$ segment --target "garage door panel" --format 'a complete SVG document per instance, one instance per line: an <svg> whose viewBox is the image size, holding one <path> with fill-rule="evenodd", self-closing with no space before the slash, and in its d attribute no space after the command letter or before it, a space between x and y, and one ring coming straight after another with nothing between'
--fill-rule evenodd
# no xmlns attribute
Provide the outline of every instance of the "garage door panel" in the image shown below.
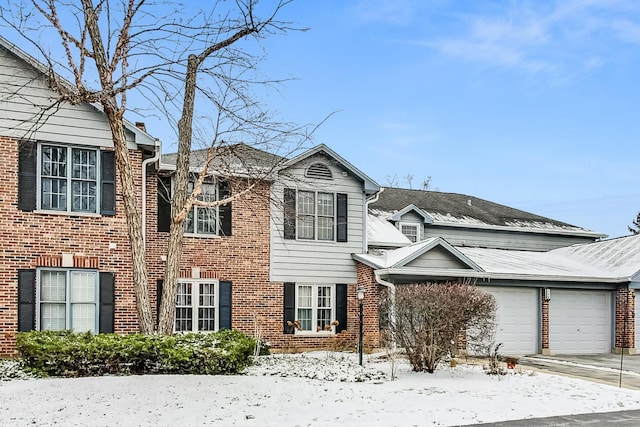
<svg viewBox="0 0 640 427"><path fill-rule="evenodd" d="M550 353L555 354L574 354L607 353L611 351L611 334L612 322L611 291L568 290L552 290L549 305L549 333Z"/></svg>
<svg viewBox="0 0 640 427"><path fill-rule="evenodd" d="M487 292L494 296L497 306L495 343L502 343L501 353L507 355L537 354L539 337L538 330L538 290L533 288L515 288L481 287L482 290Z"/></svg>

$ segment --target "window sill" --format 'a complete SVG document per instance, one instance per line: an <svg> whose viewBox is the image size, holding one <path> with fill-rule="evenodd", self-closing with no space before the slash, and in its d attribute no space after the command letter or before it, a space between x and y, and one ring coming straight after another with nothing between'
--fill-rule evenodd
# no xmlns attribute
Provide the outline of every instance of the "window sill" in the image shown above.
<svg viewBox="0 0 640 427"><path fill-rule="evenodd" d="M99 213L79 212L61 211L36 209L32 213L39 214L56 215L61 216L78 217L99 218L103 216Z"/></svg>
<svg viewBox="0 0 640 427"><path fill-rule="evenodd" d="M324 337L334 336L335 334L335 330L333 329L329 331L320 331L316 332L310 331L302 331L296 330L295 333L296 336L309 337L319 337L326 336Z"/></svg>
<svg viewBox="0 0 640 427"><path fill-rule="evenodd" d="M200 238L209 239L218 239L222 238L222 236L213 234L205 234L189 233L185 232L184 235L186 237Z"/></svg>

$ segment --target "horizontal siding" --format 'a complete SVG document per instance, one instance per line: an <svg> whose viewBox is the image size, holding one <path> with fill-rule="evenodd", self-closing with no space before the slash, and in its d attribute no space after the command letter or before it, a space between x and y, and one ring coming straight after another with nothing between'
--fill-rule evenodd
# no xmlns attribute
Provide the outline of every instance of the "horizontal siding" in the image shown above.
<svg viewBox="0 0 640 427"><path fill-rule="evenodd" d="M352 258L352 253L361 253L363 242L363 210L364 200L362 183L348 174L343 176L343 169L339 166L326 161L323 156L310 158L285 172L287 176L272 186L274 203L272 207L271 224L271 281L342 283L352 283L356 281L356 265ZM329 242L283 239L283 223L282 200L285 187L296 188L303 190L323 191L337 193L346 193L348 197L348 242ZM304 171L308 165L320 160L324 161L331 170L334 178L332 181L304 177Z"/></svg>
<svg viewBox="0 0 640 427"><path fill-rule="evenodd" d="M0 134L9 136L62 143L108 147L113 146L110 128L104 115L88 104L73 105L69 103L62 103L46 110L55 103L57 95L47 87L45 78L0 47ZM128 131L127 138L131 147L134 143L134 135Z"/></svg>
<svg viewBox="0 0 640 427"><path fill-rule="evenodd" d="M458 269L467 269L469 267L445 250L440 247L436 247L406 265L407 267L426 268Z"/></svg>
<svg viewBox="0 0 640 427"><path fill-rule="evenodd" d="M574 244L592 242L592 239L568 236L558 236L542 234L532 234L512 232L446 228L448 227L427 226L425 229L425 234L424 238L437 237L441 237L451 244L458 246L482 247L521 250L540 251L546 251L561 247L569 246Z"/></svg>

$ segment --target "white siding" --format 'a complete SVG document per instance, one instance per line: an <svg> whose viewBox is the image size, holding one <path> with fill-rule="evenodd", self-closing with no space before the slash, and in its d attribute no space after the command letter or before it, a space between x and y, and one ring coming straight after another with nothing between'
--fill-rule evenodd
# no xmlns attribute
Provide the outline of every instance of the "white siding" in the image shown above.
<svg viewBox="0 0 640 427"><path fill-rule="evenodd" d="M45 77L13 55L0 47L0 135L29 139L62 143L109 147L113 146L110 129L104 115L88 104L73 105L67 102L56 105L56 94L47 87ZM129 144L133 149L134 135L128 132L127 136Z"/></svg>
<svg viewBox="0 0 640 427"><path fill-rule="evenodd" d="M406 264L406 267L425 268L454 269L469 269L469 267L449 252L441 247L435 247L416 259Z"/></svg>
<svg viewBox="0 0 640 427"><path fill-rule="evenodd" d="M356 283L356 264L351 257L351 253L361 253L363 248L363 214L364 202L363 183L349 173L343 176L344 169L333 161L322 155L316 155L304 160L285 171L272 187L272 197L273 201L271 220L271 281L321 283ZM331 242L284 239L283 220L283 195L285 187L306 190L340 193L346 193L348 197L348 242ZM333 180L305 178L304 171L308 165L318 161L324 161L333 173Z"/></svg>
<svg viewBox="0 0 640 427"><path fill-rule="evenodd" d="M575 244L593 242L593 239L568 236L550 235L538 233L537 234L521 232L494 231L462 228L431 226L424 226L425 233L424 239L432 237L442 237L449 243L455 246L484 247L505 249L539 251L546 251Z"/></svg>

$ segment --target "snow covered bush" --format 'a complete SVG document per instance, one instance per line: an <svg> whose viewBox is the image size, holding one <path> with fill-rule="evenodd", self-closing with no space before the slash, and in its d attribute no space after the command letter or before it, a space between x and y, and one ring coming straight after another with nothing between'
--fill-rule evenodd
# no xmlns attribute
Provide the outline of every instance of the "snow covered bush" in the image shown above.
<svg viewBox="0 0 640 427"><path fill-rule="evenodd" d="M19 361L11 360L4 360L0 359L0 381L5 381L17 379L26 379L33 378L33 376L23 370Z"/></svg>
<svg viewBox="0 0 640 427"><path fill-rule="evenodd" d="M40 376L59 376L72 377L95 376L107 374L142 374L149 373L172 374L232 374L239 373L249 365L256 345L255 340L237 331L224 330L213 333L205 334L178 334L173 336L130 334L102 334L94 335L90 333L75 334L70 331L35 331L17 334L17 348L21 356L23 365L29 371Z"/></svg>
<svg viewBox="0 0 640 427"><path fill-rule="evenodd" d="M466 333L467 344L473 344L485 340L490 341L493 335L496 306L494 298L475 286L465 283L447 282L445 283L425 283L398 285L395 289L395 293L388 292L383 299L382 311L388 314L389 322L388 327L395 342L404 349L414 371L425 371L433 373L441 359L450 353L453 342L458 341L459 336Z"/></svg>

